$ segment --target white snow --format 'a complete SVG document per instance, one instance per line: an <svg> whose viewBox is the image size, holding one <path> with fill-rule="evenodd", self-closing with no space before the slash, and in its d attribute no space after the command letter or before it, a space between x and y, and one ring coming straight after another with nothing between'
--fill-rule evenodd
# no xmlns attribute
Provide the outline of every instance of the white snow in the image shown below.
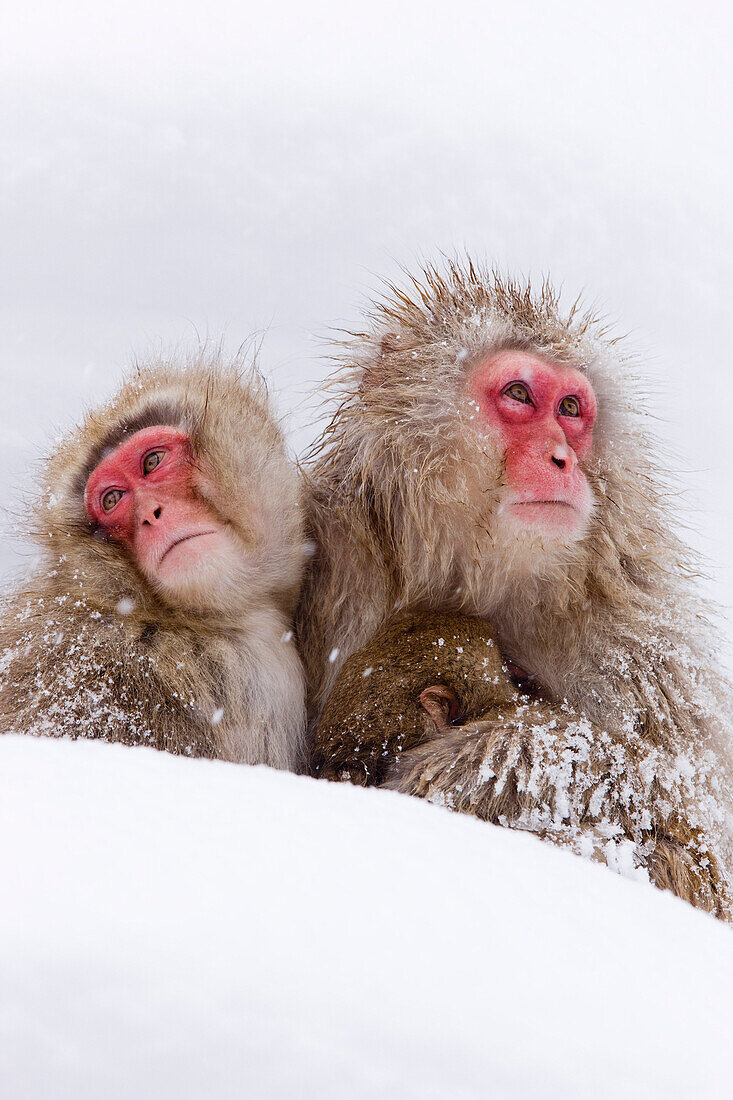
<svg viewBox="0 0 733 1100"><path fill-rule="evenodd" d="M627 880L524 834L489 826L402 796L249 768L97 743L8 737L0 741L0 862L4 895L0 923L0 1075L2 1097L59 1100L127 1100L131 1097L412 1100L485 1098L728 1098L733 1077L733 937L721 924L648 886Z"/></svg>

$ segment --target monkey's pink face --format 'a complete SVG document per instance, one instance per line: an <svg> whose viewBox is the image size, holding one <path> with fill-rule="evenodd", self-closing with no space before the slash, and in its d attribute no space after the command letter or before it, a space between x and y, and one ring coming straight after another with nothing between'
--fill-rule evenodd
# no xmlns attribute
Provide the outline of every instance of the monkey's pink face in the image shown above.
<svg viewBox="0 0 733 1100"><path fill-rule="evenodd" d="M218 557L229 539L228 530L194 491L198 474L193 465L189 440L183 432L166 426L157 426L138 431L103 459L89 477L85 491L85 504L88 516L110 538L128 548L145 576L164 590L175 590L195 571L200 570L204 560Z"/></svg>
<svg viewBox="0 0 733 1100"><path fill-rule="evenodd" d="M580 538L593 508L593 496L580 463L591 451L596 410L595 396L588 380L578 370L552 364L527 352L507 350L493 356L474 370L469 381L469 392L478 407L479 417L500 442L504 458L505 478L500 506L500 519L515 529L523 529L565 541Z"/></svg>

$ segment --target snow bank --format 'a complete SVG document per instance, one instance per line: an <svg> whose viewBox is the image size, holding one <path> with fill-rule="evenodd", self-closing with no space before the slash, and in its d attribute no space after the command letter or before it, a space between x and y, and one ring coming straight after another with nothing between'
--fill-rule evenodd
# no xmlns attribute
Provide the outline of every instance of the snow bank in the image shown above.
<svg viewBox="0 0 733 1100"><path fill-rule="evenodd" d="M497 829L394 794L331 785L285 774L101 744L6 737L0 741L0 840L4 901L0 927L0 1078L3 1096L44 1100L147 1097L327 1098L610 1097L728 1097L733 1086L733 938L727 928L647 886L625 880L520 833Z"/></svg>

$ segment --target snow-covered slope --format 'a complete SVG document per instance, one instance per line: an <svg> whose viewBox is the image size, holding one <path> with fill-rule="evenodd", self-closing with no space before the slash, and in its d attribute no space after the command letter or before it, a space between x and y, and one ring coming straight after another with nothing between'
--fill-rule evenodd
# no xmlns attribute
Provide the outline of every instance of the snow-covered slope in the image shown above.
<svg viewBox="0 0 733 1100"><path fill-rule="evenodd" d="M628 881L525 835L488 826L399 795L329 784L257 768L181 759L143 749L7 737L0 742L0 863L3 895L0 932L0 1093L14 1100L129 1100L134 1097L378 1100L500 1098L729 1098L733 1079L733 938L725 927L646 885Z"/></svg>

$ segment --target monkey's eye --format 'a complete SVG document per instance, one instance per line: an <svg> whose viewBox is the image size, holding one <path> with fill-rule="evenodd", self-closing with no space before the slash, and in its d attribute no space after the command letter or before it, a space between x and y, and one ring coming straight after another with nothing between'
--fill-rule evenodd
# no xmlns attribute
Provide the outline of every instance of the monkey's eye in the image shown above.
<svg viewBox="0 0 733 1100"><path fill-rule="evenodd" d="M519 382L513 382L502 391L503 395L523 404L532 404L528 389L525 385Z"/></svg>
<svg viewBox="0 0 733 1100"><path fill-rule="evenodd" d="M101 499L101 504L104 511L109 513L119 502L123 495L123 491L116 489L111 489L104 493Z"/></svg>
<svg viewBox="0 0 733 1100"><path fill-rule="evenodd" d="M145 455L142 464L143 475L147 475L153 471L160 463L165 455L165 451L159 450L161 451L152 451Z"/></svg>
<svg viewBox="0 0 733 1100"><path fill-rule="evenodd" d="M559 415L565 416L576 417L580 416L580 407L577 398L570 396L566 396L561 402L558 409Z"/></svg>

